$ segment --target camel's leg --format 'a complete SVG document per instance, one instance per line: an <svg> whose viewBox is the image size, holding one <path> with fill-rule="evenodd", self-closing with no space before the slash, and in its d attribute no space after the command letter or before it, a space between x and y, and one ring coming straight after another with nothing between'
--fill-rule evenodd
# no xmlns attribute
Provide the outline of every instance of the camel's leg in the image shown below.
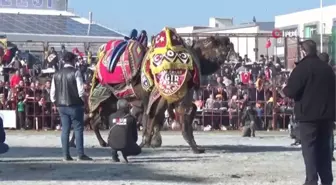
<svg viewBox="0 0 336 185"><path fill-rule="evenodd" d="M102 120L101 117L103 116L97 113L99 112L94 112L91 119L91 125L94 132L99 142L100 146L105 147L107 147L107 144L102 137L100 133L99 126Z"/></svg>
<svg viewBox="0 0 336 185"><path fill-rule="evenodd" d="M142 125L143 127L142 132L143 132L142 136L142 140L140 145L138 145L142 148L146 148L150 147L150 144L149 143L145 143L145 140L147 139L145 139L147 135L147 127L149 124L149 118L148 120L149 114L148 116L145 112L142 116Z"/></svg>
<svg viewBox="0 0 336 185"><path fill-rule="evenodd" d="M182 126L182 135L185 140L191 148L193 152L197 154L202 153L204 153L205 150L201 148L198 147L194 138L192 124L192 122L194 118L196 113L197 107L193 103L188 106L181 104L177 107L176 111L178 112L178 118L179 122Z"/></svg>
<svg viewBox="0 0 336 185"><path fill-rule="evenodd" d="M151 113L148 115L146 115L147 119L146 128L146 130L143 135L143 139L141 145L139 146L150 146L153 135L154 128L156 124L159 124L159 128L161 123L158 121L162 120L160 121L162 122L164 118L164 113L167 108L167 101L160 97L153 105ZM153 142L154 146L161 146L161 144L159 140ZM158 130L156 126L156 129L155 129L158 133L160 132L159 129ZM154 139L158 139L160 138L156 138ZM157 134L156 137L158 136Z"/></svg>
<svg viewBox="0 0 336 185"><path fill-rule="evenodd" d="M164 120L164 116L160 116L158 117L157 118L157 119L154 124L152 135L152 137L150 145L151 147L156 148L161 147L162 143L162 139L161 132L160 132L163 125L164 124L162 124Z"/></svg>

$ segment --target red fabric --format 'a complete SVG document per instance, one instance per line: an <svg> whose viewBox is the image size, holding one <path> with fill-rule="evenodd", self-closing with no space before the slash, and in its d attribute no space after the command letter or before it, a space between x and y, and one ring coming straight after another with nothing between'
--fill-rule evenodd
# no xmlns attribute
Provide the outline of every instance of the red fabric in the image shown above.
<svg viewBox="0 0 336 185"><path fill-rule="evenodd" d="M269 48L271 47L271 42L269 38L266 43L266 46L264 47Z"/></svg>
<svg viewBox="0 0 336 185"><path fill-rule="evenodd" d="M74 48L72 52L77 55L81 57L82 58L86 55L84 53L79 51L78 48Z"/></svg>
<svg viewBox="0 0 336 185"><path fill-rule="evenodd" d="M16 75L16 74L12 76L10 80L10 87L13 88L17 85L19 84L19 83L22 79L20 75Z"/></svg>
<svg viewBox="0 0 336 185"><path fill-rule="evenodd" d="M113 73L109 72L105 65L104 66L103 62L100 62L99 68L99 81L103 84L116 84L125 83L126 81L124 74L125 75L131 76L131 69L128 62L129 61L128 56L129 56L129 52L127 48L120 58L122 59L120 60L119 60L117 65ZM109 42L107 43L106 48L105 48L107 52L106 54L107 56L111 55L112 50L121 42L123 41L121 40L115 40L111 42ZM123 71L121 64L121 62L126 62L122 65L125 65L125 71ZM123 73L125 72L126 74Z"/></svg>
<svg viewBox="0 0 336 185"><path fill-rule="evenodd" d="M3 62L4 60L7 64L8 63L11 61L11 51L8 49L7 49L4 54L3 58Z"/></svg>
<svg viewBox="0 0 336 185"><path fill-rule="evenodd" d="M240 74L241 80L241 82L244 84L249 84L251 76L251 73L249 72L243 72Z"/></svg>

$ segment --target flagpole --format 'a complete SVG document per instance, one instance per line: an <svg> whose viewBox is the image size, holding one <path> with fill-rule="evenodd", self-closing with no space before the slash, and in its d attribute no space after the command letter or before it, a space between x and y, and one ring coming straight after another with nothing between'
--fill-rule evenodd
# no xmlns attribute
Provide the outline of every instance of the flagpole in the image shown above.
<svg viewBox="0 0 336 185"><path fill-rule="evenodd" d="M320 0L320 51L322 54L323 50L323 0Z"/></svg>

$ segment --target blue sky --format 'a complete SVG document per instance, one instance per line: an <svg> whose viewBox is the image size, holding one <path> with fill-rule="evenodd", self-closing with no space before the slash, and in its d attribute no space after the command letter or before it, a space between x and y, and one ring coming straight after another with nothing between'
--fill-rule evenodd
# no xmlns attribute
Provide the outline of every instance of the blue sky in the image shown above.
<svg viewBox="0 0 336 185"><path fill-rule="evenodd" d="M235 24L252 21L254 15L258 21L274 21L274 16L308 9L317 8L321 5L319 0L282 0L278 1L266 0L206 0L202 1L188 0L171 0L167 1L157 0L109 0L98 0L94 1L90 0L69 0L69 8L74 9L75 13L88 18L88 12L92 10L94 21L114 29L128 34L129 30L135 28L139 30L144 29L151 34L157 33L165 26L177 27L197 25L202 26L207 26L209 17L233 18ZM336 0L324 0L324 6L336 4Z"/></svg>

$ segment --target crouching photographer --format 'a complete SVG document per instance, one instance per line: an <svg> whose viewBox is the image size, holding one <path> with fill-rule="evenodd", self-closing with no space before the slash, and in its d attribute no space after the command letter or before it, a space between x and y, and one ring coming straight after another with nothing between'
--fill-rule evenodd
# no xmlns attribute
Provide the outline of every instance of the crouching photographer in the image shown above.
<svg viewBox="0 0 336 185"><path fill-rule="evenodd" d="M108 139L108 143L112 150L112 160L115 162L120 162L117 152L120 151L122 154L126 162L128 162L127 156L133 156L137 155L141 153L141 149L136 143L138 138L137 127L137 119L130 114L130 107L129 103L125 100L119 100L117 103L117 112L113 113L109 118L109 122L112 126L109 132Z"/></svg>

